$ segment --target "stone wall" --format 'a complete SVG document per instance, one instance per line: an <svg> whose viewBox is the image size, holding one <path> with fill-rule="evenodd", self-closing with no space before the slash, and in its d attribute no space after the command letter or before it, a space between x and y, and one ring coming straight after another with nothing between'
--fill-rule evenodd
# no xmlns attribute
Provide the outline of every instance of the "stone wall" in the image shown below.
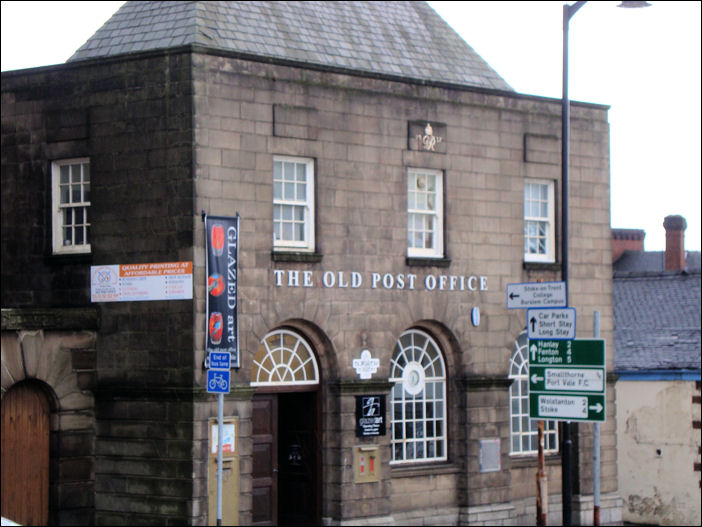
<svg viewBox="0 0 702 527"><path fill-rule="evenodd" d="M524 311L506 311L504 293L507 283L560 279L559 256L555 265L523 263L523 178L553 179L559 196L560 164L560 108L557 101L528 97L510 97L413 85L244 61L224 56L194 55L195 209L214 215L240 215L240 327L242 366L232 382L248 384L253 354L265 333L293 321L314 327L329 340L335 366L326 377L363 386L350 364L360 355L363 339L381 365L372 380L387 380L392 347L402 331L414 326L422 326L441 341L449 374L449 461L456 474L433 474L431 469L408 476L384 462L382 483L374 489L356 489L344 461L352 451L353 416L341 395L339 431L325 423L325 445L325 481L339 481L342 488L325 487L323 518L329 523L352 521L385 522L399 514L409 521L412 515L409 497L430 480L435 497L447 505L508 503L533 496L533 472L512 467L509 457L508 363L514 341L525 326ZM573 105L570 257L571 305L578 309L579 337L590 336L594 309L601 310L602 336L612 342L608 132L605 107ZM308 256L272 254L272 175L274 154L314 158L316 194L316 253ZM406 172L410 166L443 170L445 193L445 258L431 262L407 259ZM196 370L204 356L204 229L195 215ZM413 150L407 131L419 121L432 121L445 134L441 150L430 152ZM478 438L501 439L502 471L480 474L477 456ZM604 425L602 491L616 491L615 445L612 426ZM486 287L470 291L449 290L450 276L486 276ZM446 288L399 288L397 277L413 274L419 286L431 274ZM587 475L590 443L580 442L582 473ZM479 305L482 321L478 328L470 326L470 310ZM355 272L364 282L357 288L341 286ZM322 386L323 398L338 397L330 386ZM551 477L559 479L560 467L551 466ZM442 490L445 481L451 481L456 489ZM592 492L586 477L581 490ZM388 438L379 438L378 445L389 445ZM304 276L309 277L309 288L302 285Z"/></svg>
<svg viewBox="0 0 702 527"><path fill-rule="evenodd" d="M90 307L90 265L192 261L192 147L190 55L157 53L126 60L104 60L6 73L2 77L2 308ZM95 523L132 524L147 521L186 523L191 515L192 476L193 316L191 301L125 302L95 304L101 322L93 360L98 379L89 388L95 401L96 424L91 435L94 492L89 493ZM51 164L52 160L89 156L91 173L91 254L59 257L51 254Z"/></svg>

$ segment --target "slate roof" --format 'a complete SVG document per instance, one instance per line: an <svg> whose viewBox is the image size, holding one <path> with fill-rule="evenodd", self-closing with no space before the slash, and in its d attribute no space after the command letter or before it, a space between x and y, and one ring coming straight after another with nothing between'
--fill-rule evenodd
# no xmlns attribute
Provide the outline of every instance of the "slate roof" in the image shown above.
<svg viewBox="0 0 702 527"><path fill-rule="evenodd" d="M614 332L615 344L615 369L621 371L652 370L691 370L700 371L700 351L702 346L700 314L701 310L701 277L699 269L691 272L615 272L613 284L613 301L615 324Z"/></svg>
<svg viewBox="0 0 702 527"><path fill-rule="evenodd" d="M70 62L151 50L193 45L240 54L248 58L253 57L316 65L322 67L411 79L509 91L513 90L425 1L329 1L311 2L299 1L128 1L68 60Z"/></svg>
<svg viewBox="0 0 702 527"><path fill-rule="evenodd" d="M665 267L665 251L640 251L626 250L621 256L612 266L616 276L625 273L639 273L643 272L652 273L659 273L663 271ZM701 253L698 251L688 251L686 254L686 263L685 267L687 271L695 271L699 272L701 267Z"/></svg>

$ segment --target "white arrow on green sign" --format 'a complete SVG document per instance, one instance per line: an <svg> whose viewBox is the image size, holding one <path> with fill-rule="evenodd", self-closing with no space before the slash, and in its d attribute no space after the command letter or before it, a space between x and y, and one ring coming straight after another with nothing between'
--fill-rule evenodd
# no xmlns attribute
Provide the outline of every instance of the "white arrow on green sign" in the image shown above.
<svg viewBox="0 0 702 527"><path fill-rule="evenodd" d="M604 422L606 414L606 389L605 344L602 339L581 339L579 340L530 340L528 345L529 355L529 384L530 418L535 419L593 421Z"/></svg>

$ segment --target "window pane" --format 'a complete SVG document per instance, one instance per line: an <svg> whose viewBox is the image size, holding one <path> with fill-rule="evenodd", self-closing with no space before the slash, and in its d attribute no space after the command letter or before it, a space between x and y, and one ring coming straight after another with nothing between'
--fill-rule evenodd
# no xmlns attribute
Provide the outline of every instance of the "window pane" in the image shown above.
<svg viewBox="0 0 702 527"><path fill-rule="evenodd" d="M290 223L283 223L282 226L282 238L283 240L287 240L289 241L293 239L292 234L292 224Z"/></svg>
<svg viewBox="0 0 702 527"><path fill-rule="evenodd" d="M289 200L295 200L295 184L293 183L287 183L287 181L284 185L284 198L282 199Z"/></svg>
<svg viewBox="0 0 702 527"><path fill-rule="evenodd" d="M71 165L71 182L74 183L80 183L81 181L81 165Z"/></svg>
<svg viewBox="0 0 702 527"><path fill-rule="evenodd" d="M295 240L298 241L303 241L305 240L304 231L304 224L295 224Z"/></svg>
<svg viewBox="0 0 702 527"><path fill-rule="evenodd" d="M80 245L84 243L83 234L83 227L79 227L75 229L75 244Z"/></svg>
<svg viewBox="0 0 702 527"><path fill-rule="evenodd" d="M62 185L60 188L60 203L63 204L69 203L69 186L67 185Z"/></svg>
<svg viewBox="0 0 702 527"><path fill-rule="evenodd" d="M306 198L306 185L303 183L299 184L297 184L297 200L304 201Z"/></svg>
<svg viewBox="0 0 702 527"><path fill-rule="evenodd" d="M61 166L60 167L60 182L61 184L65 184L69 183L69 171L70 167L67 165L63 165Z"/></svg>
<svg viewBox="0 0 702 527"><path fill-rule="evenodd" d="M88 202L90 201L90 185L89 183L85 183L83 188L84 192L84 196L83 201Z"/></svg>
<svg viewBox="0 0 702 527"><path fill-rule="evenodd" d="M79 185L71 185L71 202L74 203L80 203L81 201L81 186Z"/></svg>
<svg viewBox="0 0 702 527"><path fill-rule="evenodd" d="M306 180L306 166L303 164L299 163L296 165L297 171L297 181L301 182L305 182Z"/></svg>
<svg viewBox="0 0 702 527"><path fill-rule="evenodd" d="M295 177L294 172L294 164L292 163L285 162L283 168L283 179L287 181L294 181Z"/></svg>
<svg viewBox="0 0 702 527"><path fill-rule="evenodd" d="M273 192L273 196L275 200L279 200L283 199L282 190L282 183L276 181L274 184Z"/></svg>

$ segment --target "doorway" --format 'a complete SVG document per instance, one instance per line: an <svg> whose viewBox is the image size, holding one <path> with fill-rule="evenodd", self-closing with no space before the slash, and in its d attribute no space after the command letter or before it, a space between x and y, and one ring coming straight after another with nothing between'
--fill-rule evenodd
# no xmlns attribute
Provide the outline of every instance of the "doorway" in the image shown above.
<svg viewBox="0 0 702 527"><path fill-rule="evenodd" d="M253 401L253 506L252 525L319 525L321 521L321 441L318 391L303 391L298 390L255 395Z"/></svg>
<svg viewBox="0 0 702 527"><path fill-rule="evenodd" d="M24 525L44 525L48 524L49 508L49 452L50 430L50 406L48 398L38 384L31 382L22 382L11 387L2 399L2 427L1 431L2 463L1 495L2 505L2 516Z"/></svg>

